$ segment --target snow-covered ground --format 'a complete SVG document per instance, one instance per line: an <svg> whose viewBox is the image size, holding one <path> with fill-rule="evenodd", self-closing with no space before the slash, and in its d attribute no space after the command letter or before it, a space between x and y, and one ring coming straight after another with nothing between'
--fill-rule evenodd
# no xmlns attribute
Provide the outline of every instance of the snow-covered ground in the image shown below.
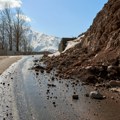
<svg viewBox="0 0 120 120"><path fill-rule="evenodd" d="M56 56L57 56L61 55L60 54L59 50L58 52L56 52L47 56L51 57Z"/></svg>

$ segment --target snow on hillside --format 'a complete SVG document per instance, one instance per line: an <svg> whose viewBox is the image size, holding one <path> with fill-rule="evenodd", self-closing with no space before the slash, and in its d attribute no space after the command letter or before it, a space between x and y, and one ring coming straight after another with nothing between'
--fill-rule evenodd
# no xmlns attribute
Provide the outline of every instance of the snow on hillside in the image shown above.
<svg viewBox="0 0 120 120"><path fill-rule="evenodd" d="M58 46L60 42L61 39L58 37L50 36L43 33L37 32L33 30L30 30L29 35L28 33L28 38L31 46L33 47L33 51L39 52L44 51L54 52L58 51Z"/></svg>
<svg viewBox="0 0 120 120"><path fill-rule="evenodd" d="M80 39L84 37L84 35L81 36L74 40L70 41L67 42L67 45L65 49L62 53L63 53L67 50L74 47L76 45L80 43L82 39Z"/></svg>

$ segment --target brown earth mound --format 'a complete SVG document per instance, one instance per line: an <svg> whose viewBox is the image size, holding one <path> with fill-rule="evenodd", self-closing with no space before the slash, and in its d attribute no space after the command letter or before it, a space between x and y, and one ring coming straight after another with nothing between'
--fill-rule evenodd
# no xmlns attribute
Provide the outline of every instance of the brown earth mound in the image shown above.
<svg viewBox="0 0 120 120"><path fill-rule="evenodd" d="M103 8L97 15L93 22L92 26L89 28L82 39L82 41L73 48L69 49L65 53L61 53L61 55L57 57L54 57L50 58L46 57L47 69L48 73L52 68L57 68L58 70L58 74L66 78L72 77L76 77L80 78L85 81L92 83L100 82L106 80L120 80L120 0L109 0L108 2Z"/></svg>

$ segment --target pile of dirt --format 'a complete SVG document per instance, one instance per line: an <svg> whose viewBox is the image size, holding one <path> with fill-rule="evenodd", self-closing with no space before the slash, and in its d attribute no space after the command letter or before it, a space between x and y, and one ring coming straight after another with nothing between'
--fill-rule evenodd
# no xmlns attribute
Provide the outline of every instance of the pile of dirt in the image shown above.
<svg viewBox="0 0 120 120"><path fill-rule="evenodd" d="M47 65L46 71L47 69L48 73L52 68L57 68L58 72L58 75L67 78L72 78L76 77L80 79L89 83L94 83L109 80L120 80L120 0L109 0L107 4L105 4L103 8L97 15L93 22L92 26L85 32L84 36L79 44L78 43L75 47L68 50L64 53L61 53L60 56L54 57L56 56L54 56L50 58L46 56L44 58Z"/></svg>

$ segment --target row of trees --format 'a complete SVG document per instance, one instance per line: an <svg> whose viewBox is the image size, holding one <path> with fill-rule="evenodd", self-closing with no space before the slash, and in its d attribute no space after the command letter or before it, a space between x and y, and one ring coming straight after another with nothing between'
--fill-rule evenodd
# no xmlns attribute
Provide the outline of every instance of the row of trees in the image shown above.
<svg viewBox="0 0 120 120"><path fill-rule="evenodd" d="M2 49L8 49L10 51L15 51L19 52L20 51L24 51L24 52L32 50L32 49L28 41L28 39L26 35L27 35L27 32L29 32L30 26L26 20L24 19L24 15L21 10L20 8L11 9L11 8L7 6L5 9L0 11L0 42L2 46Z"/></svg>

